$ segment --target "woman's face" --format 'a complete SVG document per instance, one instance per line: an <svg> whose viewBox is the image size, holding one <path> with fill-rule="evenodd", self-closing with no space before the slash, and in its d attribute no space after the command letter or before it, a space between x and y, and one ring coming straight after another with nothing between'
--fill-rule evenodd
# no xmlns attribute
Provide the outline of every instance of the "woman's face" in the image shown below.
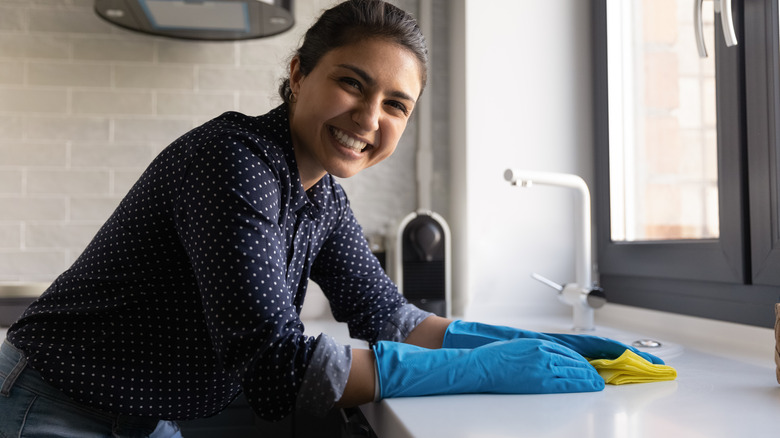
<svg viewBox="0 0 780 438"><path fill-rule="evenodd" d="M290 85L296 101L291 104L290 120L293 144L304 188L308 189L327 173L346 179L392 155L405 128L421 90L421 66L412 52L402 46L387 40L372 38L331 50L324 55L308 75L303 76L297 57L291 62Z"/></svg>

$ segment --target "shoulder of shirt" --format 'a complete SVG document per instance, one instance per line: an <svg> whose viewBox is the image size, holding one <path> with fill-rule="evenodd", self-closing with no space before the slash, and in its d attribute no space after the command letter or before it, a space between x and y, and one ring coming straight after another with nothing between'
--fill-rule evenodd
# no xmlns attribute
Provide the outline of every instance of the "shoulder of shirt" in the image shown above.
<svg viewBox="0 0 780 438"><path fill-rule="evenodd" d="M218 132L225 133L234 133L253 141L251 142L269 146L275 146L281 150L286 145L290 146L291 138L289 131L289 121L285 112L281 108L277 108L268 113L260 116L251 116L241 113L233 111L226 112L215 118L203 125L207 129L212 129L215 127Z"/></svg>
<svg viewBox="0 0 780 438"><path fill-rule="evenodd" d="M266 114L259 116L251 116L233 111L226 112L206 122L187 133L177 140L180 147L184 147L185 154L193 153L210 144L219 144L233 138L232 146L251 149L258 155L266 157L269 165L276 163L285 166L291 161L292 150L289 129L289 123L285 109L281 106Z"/></svg>

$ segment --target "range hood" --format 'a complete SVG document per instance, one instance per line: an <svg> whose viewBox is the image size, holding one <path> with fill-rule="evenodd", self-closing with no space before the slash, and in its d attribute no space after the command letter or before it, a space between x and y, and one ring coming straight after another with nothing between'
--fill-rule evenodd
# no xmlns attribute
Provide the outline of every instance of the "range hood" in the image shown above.
<svg viewBox="0 0 780 438"><path fill-rule="evenodd" d="M278 34L291 28L294 23L292 8L294 0L95 0L95 11L102 18L121 27L149 34L177 38L201 40L220 40L224 41L257 38Z"/></svg>

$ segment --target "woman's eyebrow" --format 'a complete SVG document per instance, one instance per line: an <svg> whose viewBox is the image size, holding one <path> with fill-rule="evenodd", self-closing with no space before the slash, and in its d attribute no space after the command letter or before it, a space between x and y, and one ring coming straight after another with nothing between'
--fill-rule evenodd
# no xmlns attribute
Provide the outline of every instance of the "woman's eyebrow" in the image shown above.
<svg viewBox="0 0 780 438"><path fill-rule="evenodd" d="M343 68L349 69L359 76L365 82L370 86L376 86L376 80L365 71L359 67L349 64L339 64L336 66ZM391 96L407 100L413 103L416 100L406 93L399 90L395 90L389 93Z"/></svg>

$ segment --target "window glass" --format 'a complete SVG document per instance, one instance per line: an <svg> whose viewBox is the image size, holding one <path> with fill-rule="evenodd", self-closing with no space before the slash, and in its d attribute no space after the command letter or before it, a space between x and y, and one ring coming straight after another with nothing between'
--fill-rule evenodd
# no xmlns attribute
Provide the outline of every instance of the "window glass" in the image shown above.
<svg viewBox="0 0 780 438"><path fill-rule="evenodd" d="M708 57L702 58L698 55L692 0L607 0L608 77L611 237L613 241L650 241L719 238L719 232L715 82L714 17L713 2L704 1L702 15L704 41L709 53Z"/></svg>

